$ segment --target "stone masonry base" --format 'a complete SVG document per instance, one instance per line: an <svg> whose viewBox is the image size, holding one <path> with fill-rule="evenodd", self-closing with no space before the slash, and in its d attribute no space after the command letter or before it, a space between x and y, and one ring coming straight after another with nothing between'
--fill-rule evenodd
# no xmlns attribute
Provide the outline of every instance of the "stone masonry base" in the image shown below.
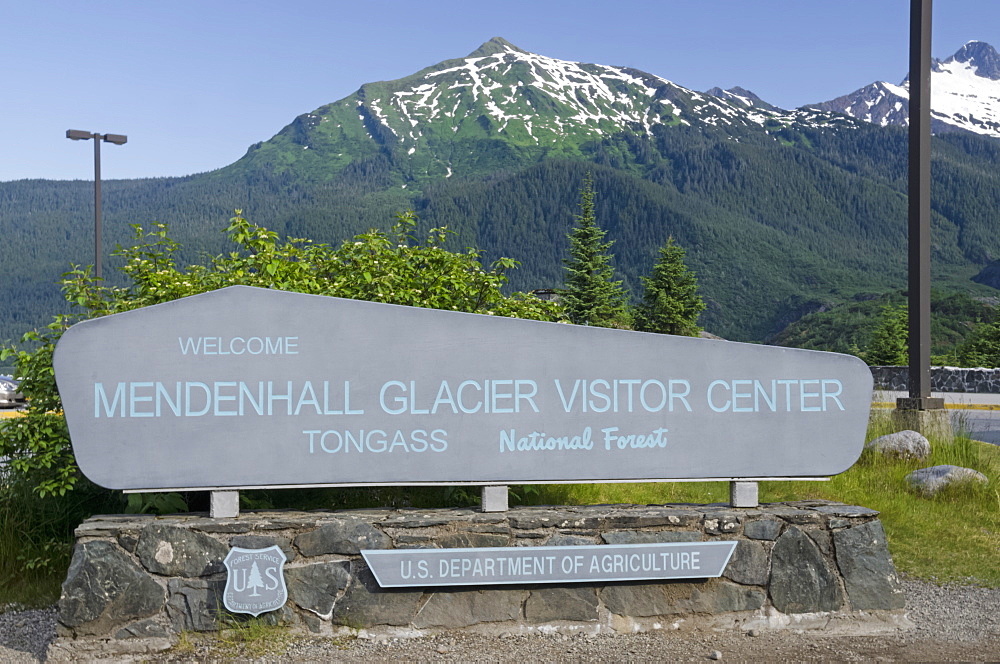
<svg viewBox="0 0 1000 664"><path fill-rule="evenodd" d="M222 562L231 547L261 548L277 544L288 558L284 571L289 597L283 608L260 617L298 631L320 635L393 633L408 636L461 628L499 633L632 631L676 628L685 621L700 620L729 628L831 627L849 622L856 629L877 631L905 626L904 599L875 510L816 500L737 509L724 505L521 507L491 514L472 509L245 512L233 519L211 519L204 515L144 516L99 516L86 520L76 531L77 542L59 605L59 651L80 653L99 643L115 643L121 652L165 649L184 631L215 631L226 618L222 604L225 570ZM677 581L381 590L359 554L361 549L562 546L715 540L739 541L722 578Z"/></svg>

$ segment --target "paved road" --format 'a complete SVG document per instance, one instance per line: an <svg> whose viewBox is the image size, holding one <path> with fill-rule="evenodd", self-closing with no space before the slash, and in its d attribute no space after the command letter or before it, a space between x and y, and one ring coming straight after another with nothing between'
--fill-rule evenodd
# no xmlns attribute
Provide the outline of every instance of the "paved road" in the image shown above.
<svg viewBox="0 0 1000 664"><path fill-rule="evenodd" d="M968 410L955 410L951 411L953 423L956 431L961 430L967 432L973 439L987 442L996 445L1000 445L1000 411Z"/></svg>
<svg viewBox="0 0 1000 664"><path fill-rule="evenodd" d="M1000 394L950 393L932 393L932 396L944 398L956 431L967 431L972 438L1000 446ZM895 398L909 396L903 392L877 392L874 401L885 403L895 403Z"/></svg>

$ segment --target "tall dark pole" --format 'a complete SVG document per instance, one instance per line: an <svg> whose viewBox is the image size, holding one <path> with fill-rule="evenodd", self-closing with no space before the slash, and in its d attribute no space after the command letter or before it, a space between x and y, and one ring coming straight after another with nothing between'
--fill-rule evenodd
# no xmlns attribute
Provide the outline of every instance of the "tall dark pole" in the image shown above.
<svg viewBox="0 0 1000 664"><path fill-rule="evenodd" d="M911 0L909 59L909 149L908 172L908 229L909 399L901 400L897 407L921 410L944 407L931 397L930 350L930 172L931 33L932 0Z"/></svg>
<svg viewBox="0 0 1000 664"><path fill-rule="evenodd" d="M101 136L95 133L94 138L94 158L95 180L94 192L95 198L95 275L98 280L102 279L102 228L101 189L100 152Z"/></svg>

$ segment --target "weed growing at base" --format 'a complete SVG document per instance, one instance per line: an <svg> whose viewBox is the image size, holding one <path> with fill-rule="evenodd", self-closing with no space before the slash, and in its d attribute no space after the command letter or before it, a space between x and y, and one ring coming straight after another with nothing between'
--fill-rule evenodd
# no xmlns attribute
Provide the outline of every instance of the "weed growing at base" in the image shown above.
<svg viewBox="0 0 1000 664"><path fill-rule="evenodd" d="M253 617L236 615L221 611L219 615L219 631L200 633L188 631L181 632L176 643L169 652L174 655L188 657L203 657L207 661L236 661L279 658L285 655L286 647L291 639L291 634L287 626L276 624L273 616Z"/></svg>
<svg viewBox="0 0 1000 664"><path fill-rule="evenodd" d="M274 624L274 616L263 616L257 617L239 616L226 613L221 616L221 628L215 639L213 653L239 658L257 658L267 656L281 656L285 651L285 647L291 636L286 626Z"/></svg>

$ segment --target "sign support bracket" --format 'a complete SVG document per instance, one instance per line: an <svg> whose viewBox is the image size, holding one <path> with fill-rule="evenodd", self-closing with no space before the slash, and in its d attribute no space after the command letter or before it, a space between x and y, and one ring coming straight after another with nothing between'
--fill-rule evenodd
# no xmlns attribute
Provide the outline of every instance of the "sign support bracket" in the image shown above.
<svg viewBox="0 0 1000 664"><path fill-rule="evenodd" d="M239 514L239 491L226 490L224 491L210 491L210 518L236 518Z"/></svg>
<svg viewBox="0 0 1000 664"><path fill-rule="evenodd" d="M758 482L754 481L740 480L734 480L730 482L730 503L732 507L743 508L754 508L759 506L759 501Z"/></svg>
<svg viewBox="0 0 1000 664"><path fill-rule="evenodd" d="M481 506L483 512L505 512L509 510L508 495L508 485L485 485L481 487Z"/></svg>

